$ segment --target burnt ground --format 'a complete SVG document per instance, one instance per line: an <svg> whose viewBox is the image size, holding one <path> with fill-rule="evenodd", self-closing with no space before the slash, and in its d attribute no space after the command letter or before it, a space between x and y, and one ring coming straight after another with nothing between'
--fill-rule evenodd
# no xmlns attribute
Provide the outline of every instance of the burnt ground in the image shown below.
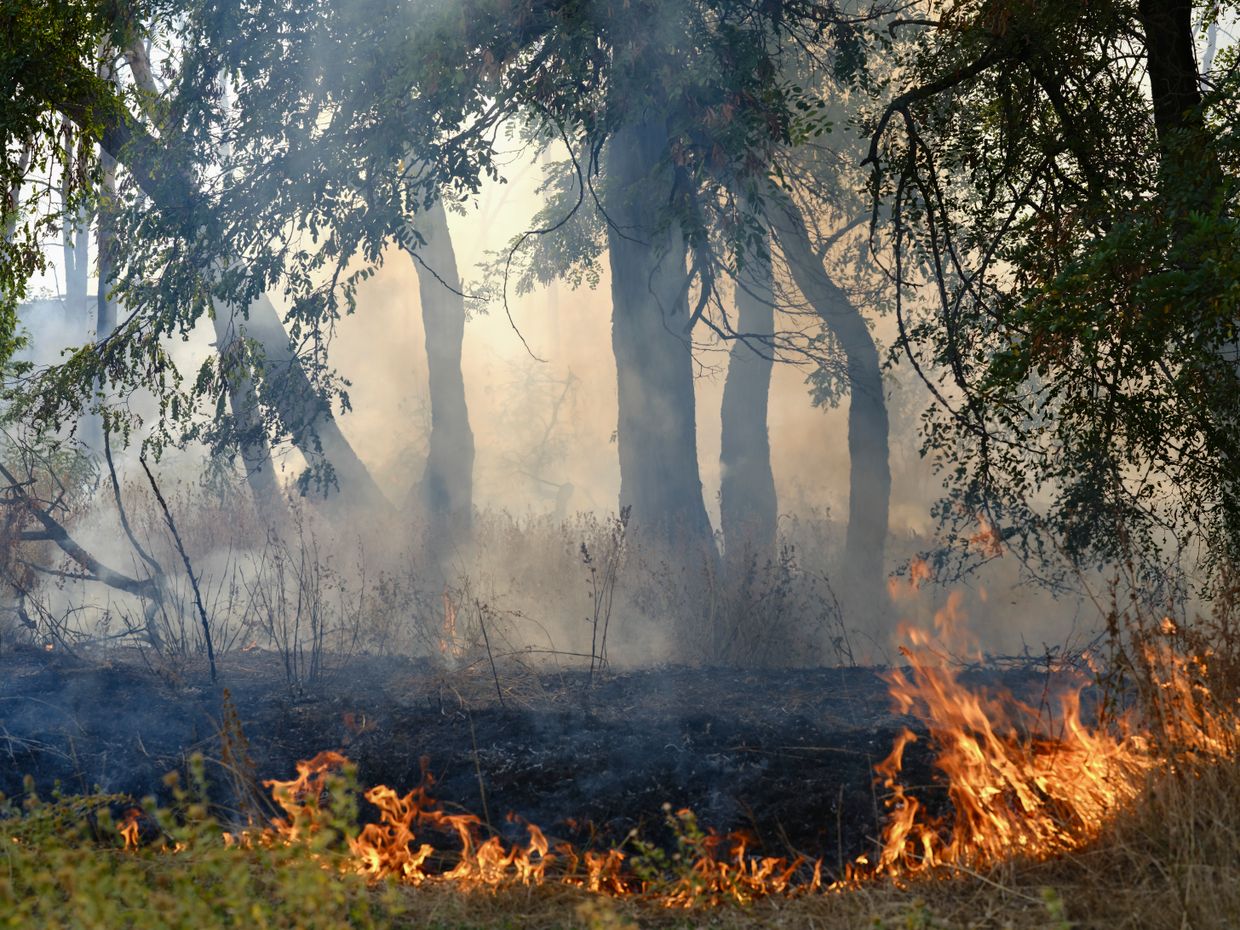
<svg viewBox="0 0 1240 930"><path fill-rule="evenodd" d="M419 784L424 757L436 781L434 795L446 805L485 814L498 830L521 832L503 821L508 811L543 827L549 837L602 844L619 843L632 828L663 841L663 804L692 808L701 824L723 831L746 830L770 854L800 853L834 863L866 851L879 831L882 802L872 772L903 727L925 732L919 721L895 713L879 670L860 668L750 671L669 667L597 674L591 684L585 671L536 672L522 666L493 672L486 660L463 670L445 671L425 662L364 656L300 693L289 687L277 655L255 653L231 655L221 663L220 689L213 687L202 669L154 667L138 653L116 651L80 656L29 650L0 654L0 793L21 795L26 774L44 797L54 789L163 796L165 773L184 769L190 753L221 759L222 687L229 688L259 778L292 778L295 762L326 748L341 750L357 764L362 785L384 783L403 791ZM943 803L925 740L918 740L905 753L905 782L932 805ZM1036 700L1046 687L1046 673L1032 669L974 672ZM226 810L236 805L236 784L220 765L208 764L212 795Z"/></svg>

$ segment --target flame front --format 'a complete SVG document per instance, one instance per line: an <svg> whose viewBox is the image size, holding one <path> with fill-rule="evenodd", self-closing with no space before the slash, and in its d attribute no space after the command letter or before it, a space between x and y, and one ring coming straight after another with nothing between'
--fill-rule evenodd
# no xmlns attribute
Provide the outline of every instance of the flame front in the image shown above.
<svg viewBox="0 0 1240 930"><path fill-rule="evenodd" d="M431 796L432 778L402 796L383 784L364 792L379 817L351 837L332 811L335 773L350 764L342 754L328 751L297 764L296 779L265 782L283 814L263 830L224 835L230 845L314 843L328 828L345 829L345 868L373 879L392 879L416 885L437 881L473 890L557 882L609 895L643 894L673 908L849 888L880 877L896 880L982 868L1015 857L1042 859L1079 847L1096 837L1109 818L1140 795L1153 768L1178 758L1207 762L1235 758L1240 724L1234 708L1216 706L1206 684L1207 658L1183 655L1172 648L1173 624L1138 649L1153 693L1145 696L1145 728L1130 716L1092 727L1082 721L1080 687L1061 696L1054 712L1037 710L1005 691L965 686L954 669L947 642L958 635L960 599L951 597L935 619L938 635L908 631L907 670L889 673L890 691L899 709L922 720L950 801L945 816L935 817L901 780L906 749L920 737L906 728L875 772L886 793L888 816L876 854L855 859L835 882L823 882L821 862L752 855L743 836L701 832L689 811L669 812L669 823L680 829L681 852L662 874L639 869L621 849L578 849L565 842L552 846L539 826L523 822L527 840L508 845L474 814L446 812ZM137 816L118 827L129 849L139 844Z"/></svg>
<svg viewBox="0 0 1240 930"><path fill-rule="evenodd" d="M965 686L948 656L970 646L963 632L960 596L952 594L934 619L936 634L906 628L908 670L889 673L890 691L900 711L917 717L925 724L950 801L950 816L935 819L900 781L905 748L918 737L906 729L897 739L890 755L875 768L887 796L889 816L876 862L861 861L862 873L897 878L962 867L975 870L1016 856L1041 860L1082 846L1097 837L1109 818L1140 795L1153 768L1179 756L1207 762L1235 758L1240 724L1235 707L1218 706L1208 688L1206 658L1177 653L1170 640L1178 631L1173 621L1164 620L1156 635L1143 637L1133 645L1143 664L1141 679L1152 683L1152 694L1144 695L1142 721L1133 713L1091 728L1082 721L1081 695L1085 682L1058 696L1056 712L1038 711L1007 691Z"/></svg>

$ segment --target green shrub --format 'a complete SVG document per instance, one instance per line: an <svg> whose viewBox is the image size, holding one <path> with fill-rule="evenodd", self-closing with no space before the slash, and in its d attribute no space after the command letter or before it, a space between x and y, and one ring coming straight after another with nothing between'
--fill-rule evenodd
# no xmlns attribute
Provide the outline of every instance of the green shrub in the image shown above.
<svg viewBox="0 0 1240 930"><path fill-rule="evenodd" d="M106 795L59 797L45 802L30 794L19 806L7 800L0 809L0 927L27 930L53 928L71 930L213 930L233 927L248 930L364 930L389 926L402 909L395 887L368 887L361 878L341 873L331 848L338 837L329 827L307 845L226 846L222 827L209 813L201 792L201 760L190 764L194 790L186 791L172 782L176 801L172 809L156 809L148 802L140 817L142 840L137 849L127 849L117 827L117 812L126 813L123 798Z"/></svg>

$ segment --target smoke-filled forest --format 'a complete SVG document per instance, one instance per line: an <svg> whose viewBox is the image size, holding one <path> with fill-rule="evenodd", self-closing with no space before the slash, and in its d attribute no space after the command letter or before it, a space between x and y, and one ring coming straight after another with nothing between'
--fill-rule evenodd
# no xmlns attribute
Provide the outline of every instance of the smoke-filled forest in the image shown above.
<svg viewBox="0 0 1240 930"><path fill-rule="evenodd" d="M1210 0L0 0L0 924L16 928L461 928L1050 927L1234 928L1240 920L1240 2Z"/></svg>

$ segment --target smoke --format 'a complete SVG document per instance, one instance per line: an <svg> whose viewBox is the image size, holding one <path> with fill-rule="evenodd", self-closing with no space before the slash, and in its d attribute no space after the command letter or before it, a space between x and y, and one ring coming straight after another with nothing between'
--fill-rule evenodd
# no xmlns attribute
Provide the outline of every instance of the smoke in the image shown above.
<svg viewBox="0 0 1240 930"><path fill-rule="evenodd" d="M475 504L483 512L508 514L511 527L450 561L458 577L438 581L449 588L467 575L502 609L538 617L557 647L580 649L585 636L579 605L584 574L576 548L588 533L579 524L555 534L545 525L584 513L597 520L616 511L620 475L614 439L617 418L616 371L611 349L610 286L604 259L602 277L595 289L558 283L521 296L510 281L507 314L500 298L466 301L473 315L466 325L463 366L471 422L476 437ZM411 496L424 468L430 423L425 346L415 264L406 253L392 247L379 271L360 288L357 313L339 321L330 349L332 362L349 382L350 411L339 415L340 426L395 507L394 520L380 528L368 517L329 528L338 543L362 537L377 551L386 547L385 534L397 533L397 550L418 536ZM844 591L848 581L834 576L848 505L847 406L813 407L805 367L779 363L772 376L768 422L782 530L797 546L797 566ZM1015 559L997 560L965 591L966 610L985 647L1007 655L1061 641L1085 625L1078 601L1057 601L1036 587L1023 586ZM917 415L929 398L907 371L897 366L885 372L892 423L892 490L888 570L934 545L931 509L943 486L918 452ZM540 208L536 169L513 164L508 185L491 185L461 213L449 212L449 223L466 294L484 292L483 268L494 263ZM720 412L728 345L708 342L697 351L697 440L704 499L713 523L718 527ZM32 337L31 358L46 364L87 336L94 305L78 320L56 300L30 307L24 319ZM617 624L614 655L635 662L662 660L679 653L667 631L638 619ZM526 561L522 572L568 574L570 588L538 602L543 579L517 579L513 549L539 539L559 551L556 558ZM83 542L114 564L127 565L133 557L115 535L115 515L99 512L82 523ZM181 372L190 373L213 352L209 325L202 325L190 340L169 344ZM165 480L194 481L202 472L203 449L189 449L160 463ZM897 620L927 622L949 593L927 589L912 617L904 607ZM276 465L285 483L293 482L304 463L285 446L277 451ZM892 321L870 312L879 343L891 343ZM117 454L122 474L134 474L136 454L133 449ZM151 398L129 401L138 413L155 413ZM59 606L91 595L74 585ZM884 642L867 651L877 659L892 655ZM260 548L261 539L235 540L241 550ZM518 539L521 525L531 538Z"/></svg>
<svg viewBox="0 0 1240 930"><path fill-rule="evenodd" d="M467 302L473 312L465 331L463 365L471 422L476 437L475 502L480 511L506 512L516 519L563 518L582 512L601 517L616 510L620 476L613 435L616 427L616 370L611 350L610 285L605 264L598 287L572 289L562 282L520 297L509 287L510 322L499 299ZM357 313L341 322L332 347L332 360L351 382L352 411L341 418L342 427L392 500L405 503L422 472L429 426L425 358L416 269L409 257L393 248L380 271L361 288ZM770 394L769 430L782 530L799 541L798 565L831 578L843 540L848 501L847 400L835 407L813 407L804 366L776 364ZM1077 599L1060 600L1023 581L1014 558L996 560L974 579L963 582L965 609L985 648L1008 655L1062 641L1087 626ZM887 569L892 570L935 545L930 507L943 493L930 461L922 458L916 420L929 395L904 367L885 371L892 428L893 485ZM448 213L465 293L481 292L483 268L519 234L540 206L532 171L517 171L511 184L490 187L462 214ZM704 497L714 525L718 527L720 408L729 346L707 343L697 354L697 438ZM927 589L914 617L902 607L895 620L927 623L950 590ZM894 338L894 323L879 316L875 333L881 344ZM508 553L488 552L489 572L500 574ZM892 656L885 643L872 654ZM833 578L837 590L846 587L847 579ZM811 521L820 524L812 534L803 530Z"/></svg>

